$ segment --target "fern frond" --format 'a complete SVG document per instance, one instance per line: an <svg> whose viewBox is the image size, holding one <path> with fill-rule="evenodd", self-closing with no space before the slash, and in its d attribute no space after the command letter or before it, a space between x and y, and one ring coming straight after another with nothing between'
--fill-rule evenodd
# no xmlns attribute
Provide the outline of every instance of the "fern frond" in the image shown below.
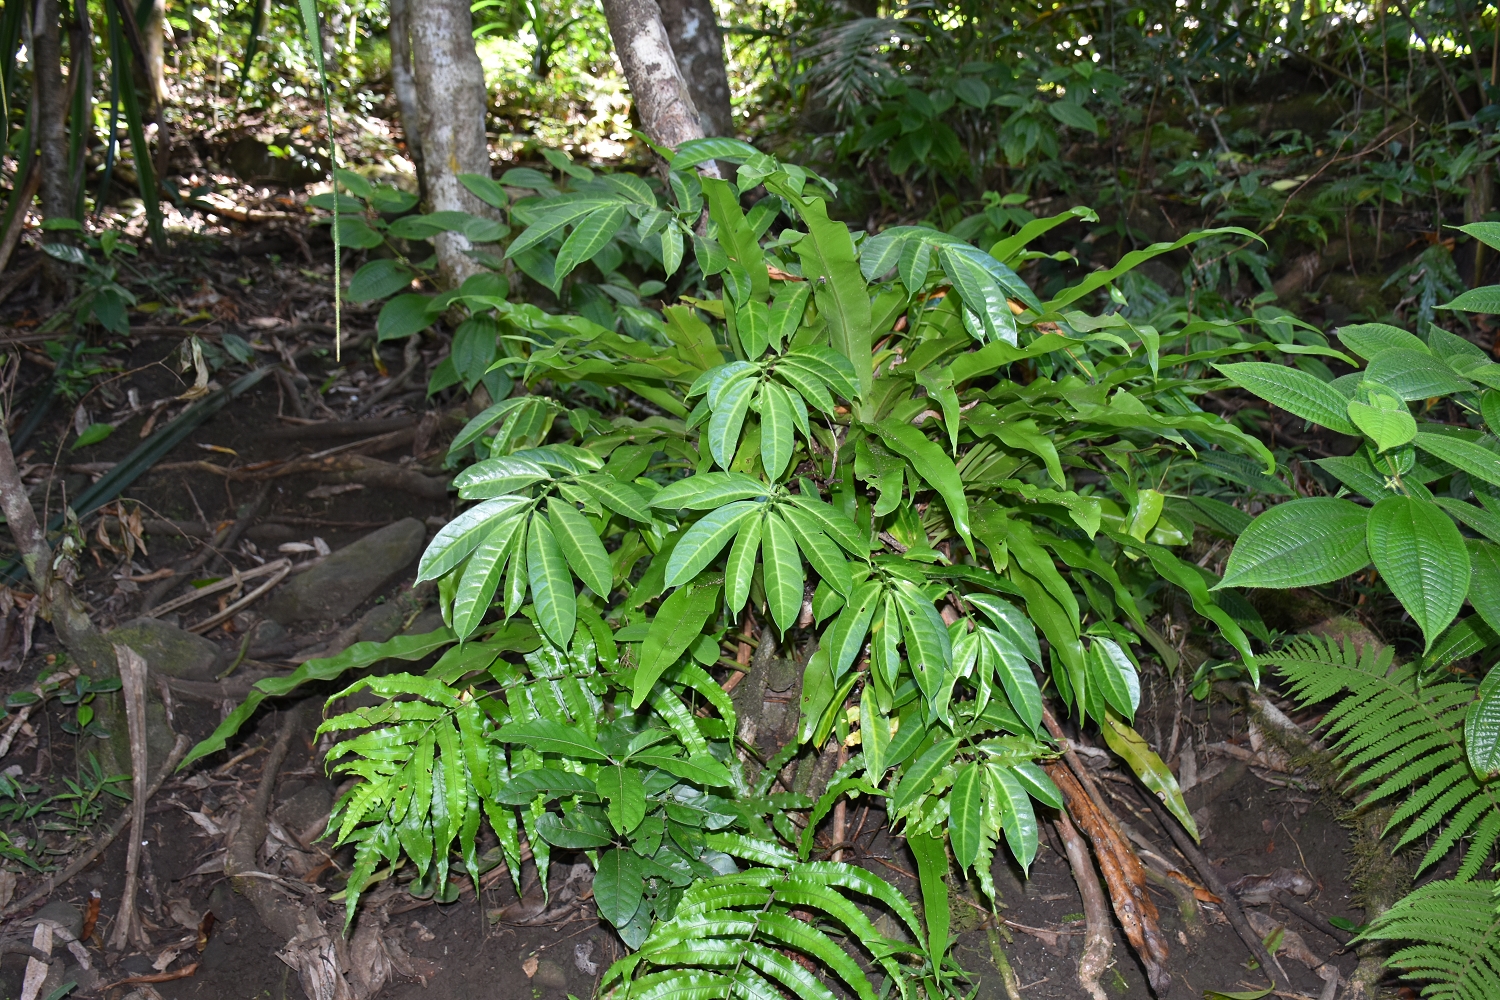
<svg viewBox="0 0 1500 1000"><path fill-rule="evenodd" d="M1365 789L1361 806L1402 796L1384 834L1400 830L1396 848L1440 830L1417 869L1429 868L1461 840L1469 838L1459 877L1473 878L1500 836L1500 787L1479 783L1468 764L1463 745L1464 716L1475 695L1473 684L1457 680L1422 683L1414 663L1393 667L1391 649L1356 651L1351 643L1304 636L1262 660L1279 668L1293 698L1303 705L1345 694L1324 716L1323 727L1354 789Z"/></svg>
<svg viewBox="0 0 1500 1000"><path fill-rule="evenodd" d="M1416 889L1376 919L1362 936L1366 939L1413 943L1396 951L1387 962L1413 978L1430 981L1422 996L1445 1000L1489 1000L1500 995L1500 915L1494 904L1495 883L1444 879Z"/></svg>

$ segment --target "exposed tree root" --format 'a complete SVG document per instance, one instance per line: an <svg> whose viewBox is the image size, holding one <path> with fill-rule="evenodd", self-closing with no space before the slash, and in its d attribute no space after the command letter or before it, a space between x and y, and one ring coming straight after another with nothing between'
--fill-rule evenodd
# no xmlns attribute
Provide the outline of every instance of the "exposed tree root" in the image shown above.
<svg viewBox="0 0 1500 1000"><path fill-rule="evenodd" d="M1083 901L1086 933L1083 951L1078 963L1077 974L1080 987L1094 1000L1108 1000L1098 980L1111 959L1112 944L1105 900L1087 848L1083 840L1064 811L1054 823L1063 844Z"/></svg>

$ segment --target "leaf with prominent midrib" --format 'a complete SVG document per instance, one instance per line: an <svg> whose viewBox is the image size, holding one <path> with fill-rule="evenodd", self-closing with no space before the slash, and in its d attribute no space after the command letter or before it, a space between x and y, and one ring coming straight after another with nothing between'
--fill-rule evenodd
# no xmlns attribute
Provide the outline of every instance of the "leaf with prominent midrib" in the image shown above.
<svg viewBox="0 0 1500 1000"><path fill-rule="evenodd" d="M565 648L571 642L576 625L576 594L565 556L546 520L539 513L531 518L526 539L526 561L527 575L538 623L557 646Z"/></svg>
<svg viewBox="0 0 1500 1000"><path fill-rule="evenodd" d="M1280 504L1259 515L1239 538L1227 561L1224 578L1214 587L1257 587L1285 589L1331 582L1358 571L1369 563L1366 535L1367 510L1347 500L1325 497L1299 499Z"/></svg>
<svg viewBox="0 0 1500 1000"><path fill-rule="evenodd" d="M1490 542L1466 538L1465 543L1469 553L1471 564L1471 577L1469 582L1468 599L1481 618L1496 632L1500 634L1500 546Z"/></svg>
<svg viewBox="0 0 1500 1000"><path fill-rule="evenodd" d="M756 515L740 522L739 528L726 563L725 580L726 610L732 615L736 615L743 608L748 597L755 567L760 549L763 527L763 516Z"/></svg>
<svg viewBox="0 0 1500 1000"><path fill-rule="evenodd" d="M1484 482L1500 486L1500 455L1479 443L1454 436L1420 430L1415 433L1415 444L1420 449Z"/></svg>
<svg viewBox="0 0 1500 1000"><path fill-rule="evenodd" d="M1035 858L1039 845L1037 821L1030 797L1010 769L997 764L990 764L987 768L990 784L990 794L994 796L1001 816L1002 828L1011 851L1025 872L1029 873L1029 866Z"/></svg>
<svg viewBox="0 0 1500 1000"><path fill-rule="evenodd" d="M690 526L684 533L667 562L664 582L667 587L674 587L697 576L724 548L740 529L741 522L747 517L755 514L763 507L758 502L745 500L729 503L711 512Z"/></svg>
<svg viewBox="0 0 1500 1000"><path fill-rule="evenodd" d="M1160 757L1135 730L1113 715L1108 715L1101 722L1101 731L1112 750L1127 762L1140 779L1162 802L1196 841L1200 839L1198 829L1175 778Z"/></svg>
<svg viewBox="0 0 1500 1000"><path fill-rule="evenodd" d="M596 744L586 738L581 729L546 720L537 719L530 722L506 724L496 732L496 738L503 742L523 744L538 752L558 754L565 757L597 761L608 761L608 757Z"/></svg>
<svg viewBox="0 0 1500 1000"><path fill-rule="evenodd" d="M949 810L948 829L955 860L964 872L974 864L982 842L983 808L983 795L986 783L985 766L979 763L968 763L958 774L948 795Z"/></svg>
<svg viewBox="0 0 1500 1000"><path fill-rule="evenodd" d="M634 854L627 850L613 849L601 856L593 882L593 893L599 914L618 928L629 922L640 906L644 889L644 881L639 871Z"/></svg>
<svg viewBox="0 0 1500 1000"><path fill-rule="evenodd" d="M634 709L644 702L658 679L698 637L717 604L719 588L715 586L699 586L687 585L677 589L662 602L641 646L640 663L635 675L631 704Z"/></svg>
<svg viewBox="0 0 1500 1000"><path fill-rule="evenodd" d="M955 465L942 448L927 438L920 430L903 420L892 417L881 421L876 429L897 454L907 457L920 477L940 494L956 529L972 552L973 544L970 532L969 511L962 480Z"/></svg>
<svg viewBox="0 0 1500 1000"><path fill-rule="evenodd" d="M1459 612L1470 584L1470 561L1461 534L1446 513L1434 504L1404 496L1392 496L1381 501L1369 512L1367 533L1369 552L1382 578L1425 635L1425 652Z"/></svg>
<svg viewBox="0 0 1500 1000"><path fill-rule="evenodd" d="M790 528L777 512L771 511L766 515L762 541L762 571L765 590L772 617L782 633L796 622L803 600L804 571L797 545Z"/></svg>
<svg viewBox="0 0 1500 1000"><path fill-rule="evenodd" d="M511 550L517 527L525 517L516 515L502 521L478 547L470 558L456 591L452 611L453 628L459 639L466 639L479 626L490 606L504 570L505 561Z"/></svg>
<svg viewBox="0 0 1500 1000"><path fill-rule="evenodd" d="M1491 669L1477 691L1477 701L1468 710L1464 725L1465 750L1471 765L1477 774L1489 776L1500 770L1500 693L1500 670Z"/></svg>
<svg viewBox="0 0 1500 1000"><path fill-rule="evenodd" d="M1356 436L1360 433L1347 417L1347 400L1334 388L1308 372L1268 362L1244 362L1216 366L1218 370L1236 384L1295 415L1340 433Z"/></svg>
<svg viewBox="0 0 1500 1000"><path fill-rule="evenodd" d="M760 402L762 463L769 479L774 481L780 478L791 458L794 442L794 429L795 419L788 391L776 383L768 381L761 386Z"/></svg>
<svg viewBox="0 0 1500 1000"><path fill-rule="evenodd" d="M549 516L555 539L573 572L598 596L607 599L611 586L613 571L609 556L598 536L586 518L568 501L555 497L549 501Z"/></svg>
<svg viewBox="0 0 1500 1000"><path fill-rule="evenodd" d="M607 802L607 814L617 833L625 835L639 825L645 814L646 805L644 788L640 774L636 769L619 764L600 768L594 782L598 795Z"/></svg>

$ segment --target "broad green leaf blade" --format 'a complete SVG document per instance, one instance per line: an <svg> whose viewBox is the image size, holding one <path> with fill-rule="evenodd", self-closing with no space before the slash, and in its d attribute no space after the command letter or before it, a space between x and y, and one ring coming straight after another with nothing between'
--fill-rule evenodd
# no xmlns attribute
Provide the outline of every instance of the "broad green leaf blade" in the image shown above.
<svg viewBox="0 0 1500 1000"><path fill-rule="evenodd" d="M792 531L779 513L772 511L766 515L762 544L762 571L767 600L772 616L779 630L783 633L796 622L803 603L804 570Z"/></svg>
<svg viewBox="0 0 1500 1000"><path fill-rule="evenodd" d="M630 921L640 906L644 891L644 881L636 864L636 857L632 851L615 849L601 855L593 883L593 893L599 914L616 927L621 927Z"/></svg>
<svg viewBox="0 0 1500 1000"><path fill-rule="evenodd" d="M576 592L566 559L547 521L539 513L531 518L526 539L527 578L530 588L538 622L555 645L565 648L571 643L576 626Z"/></svg>
<svg viewBox="0 0 1500 1000"><path fill-rule="evenodd" d="M983 840L981 830L984 820L983 796L986 789L986 765L979 763L969 763L960 770L948 795L949 816L948 821L949 836L955 859L963 872L972 867Z"/></svg>
<svg viewBox="0 0 1500 1000"><path fill-rule="evenodd" d="M1002 828L1011 851L1025 872L1029 873L1029 866L1035 858L1039 845L1037 821L1030 797L1011 769L991 763L987 769L990 780L990 794L994 796L1001 816Z"/></svg>
<svg viewBox="0 0 1500 1000"><path fill-rule="evenodd" d="M817 522L801 508L789 504L778 507L778 513L791 527L799 547L810 564L824 581L838 593L846 597L851 593L852 583L849 565L845 560L839 547L825 534L820 530Z"/></svg>
<svg viewBox="0 0 1500 1000"><path fill-rule="evenodd" d="M881 421L875 429L897 454L908 457L920 477L937 491L942 498L956 529L971 551L974 547L970 531L969 510L960 475L952 460L941 448L915 427L903 420L892 417Z"/></svg>
<svg viewBox="0 0 1500 1000"><path fill-rule="evenodd" d="M453 569L473 552L493 531L496 527L529 501L523 497L501 497L477 505L463 512L439 530L424 552L419 565L417 583L439 578Z"/></svg>
<svg viewBox="0 0 1500 1000"><path fill-rule="evenodd" d="M524 488L541 480L551 478L551 473L537 462L511 456L504 456L479 462L465 470L456 477L453 484L462 499L482 499L497 498Z"/></svg>
<svg viewBox="0 0 1500 1000"><path fill-rule="evenodd" d="M577 727L542 719L537 719L529 722L508 724L500 727L494 737L502 742L521 744L541 753L554 753L563 757L603 762L610 760L607 755Z"/></svg>
<svg viewBox="0 0 1500 1000"><path fill-rule="evenodd" d="M636 671L631 703L634 709L644 702L658 679L698 637L717 605L719 588L715 586L700 587L689 585L677 589L663 601L642 644L640 665Z"/></svg>
<svg viewBox="0 0 1500 1000"><path fill-rule="evenodd" d="M650 506L664 510L711 510L731 501L767 497L772 489L758 480L740 473L705 472L679 480L660 490L650 501Z"/></svg>
<svg viewBox="0 0 1500 1000"><path fill-rule="evenodd" d="M891 803L892 814L899 815L915 803L932 788L933 781L952 759L960 742L956 737L939 741L925 751L903 772Z"/></svg>
<svg viewBox="0 0 1500 1000"><path fill-rule="evenodd" d="M696 577L714 559L738 532L744 519L758 512L764 506L754 501L736 501L710 512L687 529L671 553L666 565L665 586L674 587Z"/></svg>
<svg viewBox="0 0 1500 1000"><path fill-rule="evenodd" d="M1491 669L1476 692L1477 700L1469 709L1465 717L1464 734L1465 751L1471 766L1478 775L1491 776L1500 771L1500 693L1500 670Z"/></svg>
<svg viewBox="0 0 1500 1000"><path fill-rule="evenodd" d="M1432 397L1473 390L1473 384L1457 375L1449 365L1429 353L1406 349L1397 348L1380 352L1371 360L1364 373L1364 381L1376 383L1404 400L1424 400Z"/></svg>
<svg viewBox="0 0 1500 1000"><path fill-rule="evenodd" d="M597 534L584 516L570 502L554 496L549 502L549 518L554 537L574 573L597 595L607 600L611 587L613 571L609 556Z"/></svg>
<svg viewBox="0 0 1500 1000"><path fill-rule="evenodd" d="M1369 511L1349 501L1332 498L1305 498L1282 503L1260 514L1238 540L1226 564L1224 578L1214 587L1258 587L1284 589L1332 582L1364 568L1371 561L1366 544L1366 523Z"/></svg>
<svg viewBox="0 0 1500 1000"><path fill-rule="evenodd" d="M1482 481L1500 486L1500 455L1479 443L1450 435L1420 430L1415 433L1415 443L1418 448Z"/></svg>
<svg viewBox="0 0 1500 1000"><path fill-rule="evenodd" d="M741 522L726 564L725 579L726 608L731 615L736 615L743 608L748 597L755 567L760 550L764 519L759 514Z"/></svg>
<svg viewBox="0 0 1500 1000"><path fill-rule="evenodd" d="M454 598L452 615L454 632L461 640L466 639L478 628L491 604L502 575L506 558L510 553L518 526L523 519L521 515L513 515L498 524L473 553L460 581Z"/></svg>
<svg viewBox="0 0 1500 1000"><path fill-rule="evenodd" d="M1240 387L1293 414L1339 433L1358 436L1359 431L1347 416L1347 400L1334 388L1314 375L1296 368L1265 362L1242 362L1215 366L1220 372Z"/></svg>
<svg viewBox="0 0 1500 1000"><path fill-rule="evenodd" d="M1369 323L1340 327L1336 333L1344 346L1360 357L1369 360L1386 350L1403 349L1431 354L1430 348L1421 339L1406 331L1387 324Z"/></svg>
<svg viewBox="0 0 1500 1000"><path fill-rule="evenodd" d="M646 810L645 792L640 772L634 768L618 765L600 768L595 778L595 784L598 794L607 802L607 813L614 830L623 836L636 828L644 818Z"/></svg>
<svg viewBox="0 0 1500 1000"><path fill-rule="evenodd" d="M768 381L762 384L760 396L761 434L762 461L767 477L774 482L780 478L791 458L794 442L794 429L795 419L789 393L777 383Z"/></svg>
<svg viewBox="0 0 1500 1000"><path fill-rule="evenodd" d="M1111 707L1127 720L1132 719L1140 699L1139 679L1134 665L1121 647L1111 639L1096 637L1091 642L1089 653L1091 660L1096 669L1090 675Z"/></svg>
<svg viewBox="0 0 1500 1000"><path fill-rule="evenodd" d="M632 484L624 482L605 472L580 476L575 480L576 484L594 496L603 506L640 522L649 522L651 518L650 505L639 489Z"/></svg>
<svg viewBox="0 0 1500 1000"><path fill-rule="evenodd" d="M1378 502L1368 516L1368 548L1377 570L1424 634L1425 652L1458 614L1469 587L1471 572L1468 552L1459 531L1448 516L1434 504L1406 496L1393 496Z"/></svg>
<svg viewBox="0 0 1500 1000"><path fill-rule="evenodd" d="M1500 634L1500 546L1492 542L1469 539L1465 542L1470 556L1471 576L1469 583L1468 598L1474 609L1491 629Z"/></svg>
<svg viewBox="0 0 1500 1000"><path fill-rule="evenodd" d="M715 462L722 468L727 470L737 450L743 424L758 383L748 378L742 378L732 384L721 393L709 421L708 432L708 443Z"/></svg>
<svg viewBox="0 0 1500 1000"><path fill-rule="evenodd" d="M563 243L556 258L556 276L559 281L580 264L594 257L623 226L628 216L628 210L624 204L613 204L594 211L582 219Z"/></svg>
<svg viewBox="0 0 1500 1000"><path fill-rule="evenodd" d="M808 235L794 246L803 263L803 273L813 285L819 313L829 320L831 346L855 366L855 387L860 399L868 399L873 385L873 353L871 347L871 309L866 283L857 260L852 238L846 225L829 219L825 201L793 194L790 199L808 227Z"/></svg>
<svg viewBox="0 0 1500 1000"><path fill-rule="evenodd" d="M1200 839L1198 830L1177 781L1167 766L1140 735L1122 720L1111 714L1101 721L1101 731L1111 749L1129 764L1132 770L1166 807L1196 841Z"/></svg>

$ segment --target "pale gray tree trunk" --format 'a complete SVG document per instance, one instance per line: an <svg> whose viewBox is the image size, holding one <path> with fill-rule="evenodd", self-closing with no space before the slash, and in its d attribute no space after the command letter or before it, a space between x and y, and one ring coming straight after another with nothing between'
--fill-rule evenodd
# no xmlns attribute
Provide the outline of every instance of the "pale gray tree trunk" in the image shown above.
<svg viewBox="0 0 1500 1000"><path fill-rule="evenodd" d="M698 112L704 133L710 136L733 136L734 130L723 38L711 0L658 0L661 16L677 64Z"/></svg>
<svg viewBox="0 0 1500 1000"><path fill-rule="evenodd" d="M676 59L656 0L602 0L615 50L632 93L636 109L644 131L655 143L674 149L685 141L704 137L705 133L696 105Z"/></svg>
<svg viewBox="0 0 1500 1000"><path fill-rule="evenodd" d="M416 166L424 198L426 193L420 130L420 105L412 63L409 0L390 0L389 38L391 50L392 82L399 106L402 125L408 150Z"/></svg>
<svg viewBox="0 0 1500 1000"><path fill-rule="evenodd" d="M45 219L59 218L71 215L71 197L67 156L66 115L66 88L61 71L60 6L57 0L37 0L34 10L34 78L35 106L33 110L34 134L40 153L42 203Z"/></svg>
<svg viewBox="0 0 1500 1000"><path fill-rule="evenodd" d="M153 4L142 32L146 61L145 73L154 104L159 107L167 102L167 91L165 75L165 46L166 34L170 29L166 20L166 0L154 0Z"/></svg>
<svg viewBox="0 0 1500 1000"><path fill-rule="evenodd" d="M428 203L430 211L462 211L481 216L493 214L458 181L459 173L491 174L485 129L487 96L482 68L474 44L469 0L408 0L407 7L419 113L418 122ZM452 287L485 269L463 253L473 247L464 235L448 232L435 238L442 279Z"/></svg>

